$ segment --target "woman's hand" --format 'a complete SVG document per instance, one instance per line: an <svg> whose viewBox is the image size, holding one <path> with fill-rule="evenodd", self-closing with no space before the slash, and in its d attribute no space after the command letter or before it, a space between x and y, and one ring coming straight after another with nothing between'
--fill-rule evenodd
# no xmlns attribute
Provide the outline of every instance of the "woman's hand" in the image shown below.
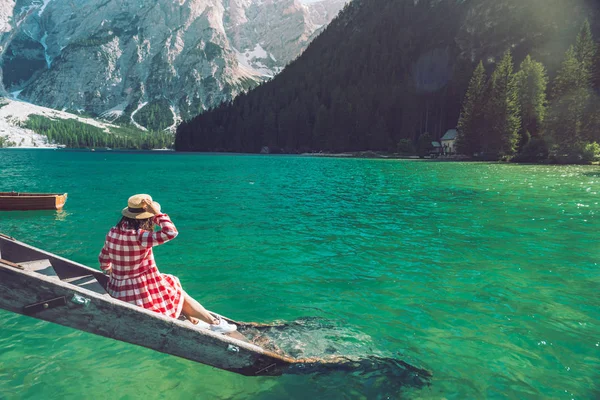
<svg viewBox="0 0 600 400"><path fill-rule="evenodd" d="M147 199L143 199L142 202L142 206L144 210L153 214L156 215L160 213L160 209L156 209L153 202Z"/></svg>

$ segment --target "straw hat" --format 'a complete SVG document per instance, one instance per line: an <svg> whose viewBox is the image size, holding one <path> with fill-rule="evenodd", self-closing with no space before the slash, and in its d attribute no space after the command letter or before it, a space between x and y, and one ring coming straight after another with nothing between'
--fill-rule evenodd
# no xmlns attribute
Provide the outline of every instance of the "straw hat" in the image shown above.
<svg viewBox="0 0 600 400"><path fill-rule="evenodd" d="M146 219L154 217L154 214L150 212L144 210L144 205L142 201L145 199L152 202L154 207L159 212L161 208L159 203L153 201L151 196L146 194L137 194L128 198L128 206L122 210L122 215L129 218L136 219Z"/></svg>

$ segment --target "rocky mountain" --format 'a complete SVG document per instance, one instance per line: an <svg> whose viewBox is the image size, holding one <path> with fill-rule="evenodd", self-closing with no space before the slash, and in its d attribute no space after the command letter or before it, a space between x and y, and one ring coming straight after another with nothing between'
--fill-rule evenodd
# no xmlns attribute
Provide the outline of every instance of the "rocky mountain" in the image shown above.
<svg viewBox="0 0 600 400"><path fill-rule="evenodd" d="M2 69L1 94L8 95L36 104L58 109L84 111L114 121L140 123L151 128L173 126L181 119L185 119L236 96L275 74L296 57L345 4L346 0L324 0L305 4L295 0L7 0L0 3L0 52Z"/></svg>
<svg viewBox="0 0 600 400"><path fill-rule="evenodd" d="M257 152L267 148L277 152L385 150L394 151L402 140L414 143L426 131L436 141L448 130L456 127L464 94L475 66L482 60L489 76L506 51L511 50L516 69L527 55L544 64L552 78L560 66L568 47L574 43L579 30L587 18L592 25L596 39L600 39L600 2L594 0L354 0L338 15L298 58L273 79L234 100L178 126L176 148L181 150Z"/></svg>

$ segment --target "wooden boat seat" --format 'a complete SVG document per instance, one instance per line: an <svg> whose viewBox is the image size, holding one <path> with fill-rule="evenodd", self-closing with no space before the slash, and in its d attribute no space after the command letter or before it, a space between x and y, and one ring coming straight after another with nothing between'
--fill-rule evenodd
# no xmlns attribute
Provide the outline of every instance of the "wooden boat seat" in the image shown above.
<svg viewBox="0 0 600 400"><path fill-rule="evenodd" d="M28 271L39 273L46 276L53 278L59 279L49 259L42 259L38 260L27 261L16 263Z"/></svg>
<svg viewBox="0 0 600 400"><path fill-rule="evenodd" d="M91 275L86 275L73 277L64 279L61 281L68 283L93 291L99 294L106 295L108 296L108 294L101 284L98 281L95 276L90 274Z"/></svg>

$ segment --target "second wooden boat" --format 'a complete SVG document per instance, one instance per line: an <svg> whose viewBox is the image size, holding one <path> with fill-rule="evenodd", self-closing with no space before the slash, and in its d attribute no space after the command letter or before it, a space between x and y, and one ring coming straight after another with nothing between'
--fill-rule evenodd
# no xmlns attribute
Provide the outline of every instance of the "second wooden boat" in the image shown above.
<svg viewBox="0 0 600 400"><path fill-rule="evenodd" d="M66 202L67 198L67 193L60 194L52 193L32 193L10 192L0 192L0 210L10 211L39 210L57 210L62 209Z"/></svg>

